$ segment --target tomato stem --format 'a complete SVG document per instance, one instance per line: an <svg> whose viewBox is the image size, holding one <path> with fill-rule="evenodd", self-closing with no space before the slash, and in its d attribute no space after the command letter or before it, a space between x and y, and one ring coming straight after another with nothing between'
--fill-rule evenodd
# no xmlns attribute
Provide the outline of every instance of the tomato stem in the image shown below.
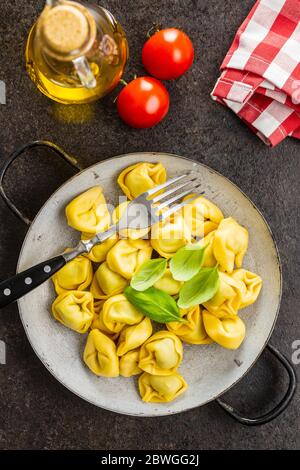
<svg viewBox="0 0 300 470"><path fill-rule="evenodd" d="M149 29L146 35L146 36L148 39L157 32L161 31L162 25L157 23L153 23L152 27Z"/></svg>
<svg viewBox="0 0 300 470"><path fill-rule="evenodd" d="M122 78L119 80L119 84L120 83L126 87L128 84L128 82L127 82L123 79ZM115 102L118 100L119 94L113 99L113 103L117 103Z"/></svg>

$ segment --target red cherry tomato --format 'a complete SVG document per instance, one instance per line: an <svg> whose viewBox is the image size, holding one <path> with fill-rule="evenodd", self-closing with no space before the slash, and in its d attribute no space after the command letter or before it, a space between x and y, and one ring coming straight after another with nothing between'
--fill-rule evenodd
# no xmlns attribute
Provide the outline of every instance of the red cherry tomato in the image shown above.
<svg viewBox="0 0 300 470"><path fill-rule="evenodd" d="M129 125L136 128L148 128L153 126L160 122L164 118L168 111L169 107L169 93L161 82L151 77L140 77L135 79L125 86L118 96L117 103L117 107L120 117Z"/></svg>
<svg viewBox="0 0 300 470"><path fill-rule="evenodd" d="M148 73L161 80L169 80L177 78L184 74L192 65L194 58L194 50L192 42L185 33L175 28L170 28L159 31L152 36L145 44L142 51L142 61L144 66Z"/></svg>

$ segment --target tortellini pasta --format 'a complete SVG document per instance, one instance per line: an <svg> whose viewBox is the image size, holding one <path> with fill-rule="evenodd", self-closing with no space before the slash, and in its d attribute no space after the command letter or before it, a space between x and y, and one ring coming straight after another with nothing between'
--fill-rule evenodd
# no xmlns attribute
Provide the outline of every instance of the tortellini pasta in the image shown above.
<svg viewBox="0 0 300 470"><path fill-rule="evenodd" d="M139 324L131 326L125 327L121 332L118 342L117 352L118 356L122 356L131 350L139 348L152 334L152 325L151 320L146 316Z"/></svg>
<svg viewBox="0 0 300 470"><path fill-rule="evenodd" d="M93 277L93 271L92 264L90 260L83 256L79 256L65 265L64 267L52 276L52 280L57 294L60 294L67 291L72 290L83 290L87 289L90 285L92 281Z"/></svg>
<svg viewBox="0 0 300 470"><path fill-rule="evenodd" d="M96 186L81 194L71 201L66 208L66 215L69 226L85 234L89 234L93 235L97 233L108 229L111 219L107 206L106 201L100 186Z"/></svg>
<svg viewBox="0 0 300 470"><path fill-rule="evenodd" d="M237 223L232 217L223 219L215 233L213 243L213 252L215 257L221 268L222 268L227 272L231 274L233 272L235 264L239 268L241 268L244 256L248 247L248 231L243 227Z"/></svg>
<svg viewBox="0 0 300 470"><path fill-rule="evenodd" d="M141 347L140 354L139 367L144 371L154 375L165 376L170 375L175 372L181 362L183 355L183 348L180 339L173 333L169 331L159 331L149 338Z"/></svg>
<svg viewBox="0 0 300 470"><path fill-rule="evenodd" d="M117 243L119 236L116 234L103 242L93 247L92 250L85 256L93 262L98 263L104 262L106 259L107 254L112 247ZM86 240L90 239L90 236L85 235L87 234L82 234L82 240Z"/></svg>
<svg viewBox="0 0 300 470"><path fill-rule="evenodd" d="M207 247L205 249L203 263L203 267L213 267L217 265L217 262L215 257L213 253L213 243L215 232L216 231L212 231L198 242L197 243L198 245Z"/></svg>
<svg viewBox="0 0 300 470"><path fill-rule="evenodd" d="M127 353L120 357L119 365L120 369L120 374L124 377L130 377L142 373L142 371L139 367L138 365L139 359L139 350L137 349L135 350L131 350L127 352Z"/></svg>
<svg viewBox="0 0 300 470"><path fill-rule="evenodd" d="M85 363L92 372L98 376L111 377L117 377L119 374L119 360L116 351L115 343L103 333L97 329L93 329L89 334L85 348L83 357Z"/></svg>
<svg viewBox="0 0 300 470"><path fill-rule="evenodd" d="M145 372L139 378L139 389L142 400L146 402L159 403L163 403L172 401L182 394L187 390L188 386L182 376L177 372L165 377L163 376L152 375Z"/></svg>
<svg viewBox="0 0 300 470"><path fill-rule="evenodd" d="M178 294L181 287L183 283L174 279L171 272L169 268L167 268L165 272L161 278L157 281L154 283L154 287L163 291L167 293L172 296Z"/></svg>
<svg viewBox="0 0 300 470"><path fill-rule="evenodd" d="M105 301L105 299L94 299L94 309L95 315L99 315L100 311L101 312L103 305Z"/></svg>
<svg viewBox="0 0 300 470"><path fill-rule="evenodd" d="M126 196L131 200L148 190L153 188L157 185L164 183L166 180L166 171L164 167L161 163L151 164L153 163L138 163L129 167L122 171L118 178L118 183L120 187Z"/></svg>
<svg viewBox="0 0 300 470"><path fill-rule="evenodd" d="M129 229L124 229L120 231L120 236L134 240L142 238L146 238L151 228L127 228ZM112 215L112 221L115 225L118 222L124 213L130 201L123 201L120 205L116 207ZM139 208L137 208L137 213L132 214L130 210L128 210L129 214L128 215L128 221L132 217L134 221L136 220L138 226L139 216L140 218Z"/></svg>
<svg viewBox="0 0 300 470"><path fill-rule="evenodd" d="M105 327L109 332L114 333L118 333L122 330L125 325L134 325L141 322L144 316L129 302L123 294L119 294L111 297L103 304L101 315L102 321Z"/></svg>
<svg viewBox="0 0 300 470"><path fill-rule="evenodd" d="M208 312L209 311L204 311L203 314L204 327L209 337L214 341L225 348L234 350L239 348L245 337L245 325L243 321L236 315L235 317L228 317L218 318L214 315Z"/></svg>
<svg viewBox="0 0 300 470"><path fill-rule="evenodd" d="M199 305L186 309L181 309L180 313L183 318L187 321L187 323L175 322L171 322L166 325L169 331L172 332L180 338L183 342L191 344L208 344L212 343L212 339L208 337L204 326L201 309Z"/></svg>
<svg viewBox="0 0 300 470"><path fill-rule="evenodd" d="M55 319L67 327L79 333L85 333L89 328L93 320L94 316L93 296L90 292L80 291L67 291L60 294L52 304L52 313Z"/></svg>
<svg viewBox="0 0 300 470"><path fill-rule="evenodd" d="M193 237L201 237L205 236L212 231L216 229L224 217L220 209L214 204L202 196L200 196L184 207L183 211L185 220L191 231ZM184 200L187 200L192 197L196 197L195 193L185 197Z"/></svg>
<svg viewBox="0 0 300 470"><path fill-rule="evenodd" d="M244 283L246 288L242 293L241 303L239 308L241 309L251 305L256 301L260 292L262 285L262 279L256 274L251 272L244 269L237 269L232 273L232 278L236 280Z"/></svg>
<svg viewBox="0 0 300 470"><path fill-rule="evenodd" d="M152 246L162 257L169 258L173 256L180 248L191 242L191 233L181 213L178 212L173 214L165 221L153 225L151 232L151 242Z"/></svg>
<svg viewBox="0 0 300 470"><path fill-rule="evenodd" d="M91 325L91 329L98 329L108 337L114 341L116 341L117 340L119 336L119 332L114 333L106 327L104 323L103 322L102 313L102 309L99 313L95 313L95 315Z"/></svg>
<svg viewBox="0 0 300 470"><path fill-rule="evenodd" d="M103 262L99 267L95 273L94 276L91 287L91 292L95 299L106 299L111 296L122 293L127 285L128 281L118 273L111 270L106 262Z"/></svg>
<svg viewBox="0 0 300 470"><path fill-rule="evenodd" d="M122 239L115 244L108 253L106 261L109 269L119 274L129 281L145 261L151 259L152 252L152 248L148 240L138 240Z"/></svg>
<svg viewBox="0 0 300 470"><path fill-rule="evenodd" d="M203 304L206 309L210 312L214 314L219 317L228 316L235 316L240 308L242 301L242 296L246 289L244 283L238 279L235 279L231 276L223 272L219 272L219 278L220 282L218 291L213 298Z"/></svg>

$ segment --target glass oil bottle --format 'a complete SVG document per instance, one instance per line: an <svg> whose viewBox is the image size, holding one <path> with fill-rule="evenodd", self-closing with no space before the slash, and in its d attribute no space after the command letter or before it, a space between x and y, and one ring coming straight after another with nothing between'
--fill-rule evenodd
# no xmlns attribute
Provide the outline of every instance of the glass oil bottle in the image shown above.
<svg viewBox="0 0 300 470"><path fill-rule="evenodd" d="M30 77L40 91L50 98L64 104L88 103L100 98L111 91L118 83L123 74L128 56L128 46L125 34L122 28L109 11L101 7L77 1L57 0L47 0L44 10L30 31L26 47L26 67Z"/></svg>

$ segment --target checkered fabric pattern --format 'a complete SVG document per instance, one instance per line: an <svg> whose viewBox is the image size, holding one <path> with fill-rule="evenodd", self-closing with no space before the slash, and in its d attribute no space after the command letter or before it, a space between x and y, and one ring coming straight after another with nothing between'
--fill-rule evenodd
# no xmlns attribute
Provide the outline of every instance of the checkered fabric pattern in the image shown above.
<svg viewBox="0 0 300 470"><path fill-rule="evenodd" d="M259 0L255 4L248 16L240 27L230 48L221 66L221 75L216 84L212 93L212 98L231 109L268 145L275 146L287 136L291 136L300 139L300 0Z"/></svg>

